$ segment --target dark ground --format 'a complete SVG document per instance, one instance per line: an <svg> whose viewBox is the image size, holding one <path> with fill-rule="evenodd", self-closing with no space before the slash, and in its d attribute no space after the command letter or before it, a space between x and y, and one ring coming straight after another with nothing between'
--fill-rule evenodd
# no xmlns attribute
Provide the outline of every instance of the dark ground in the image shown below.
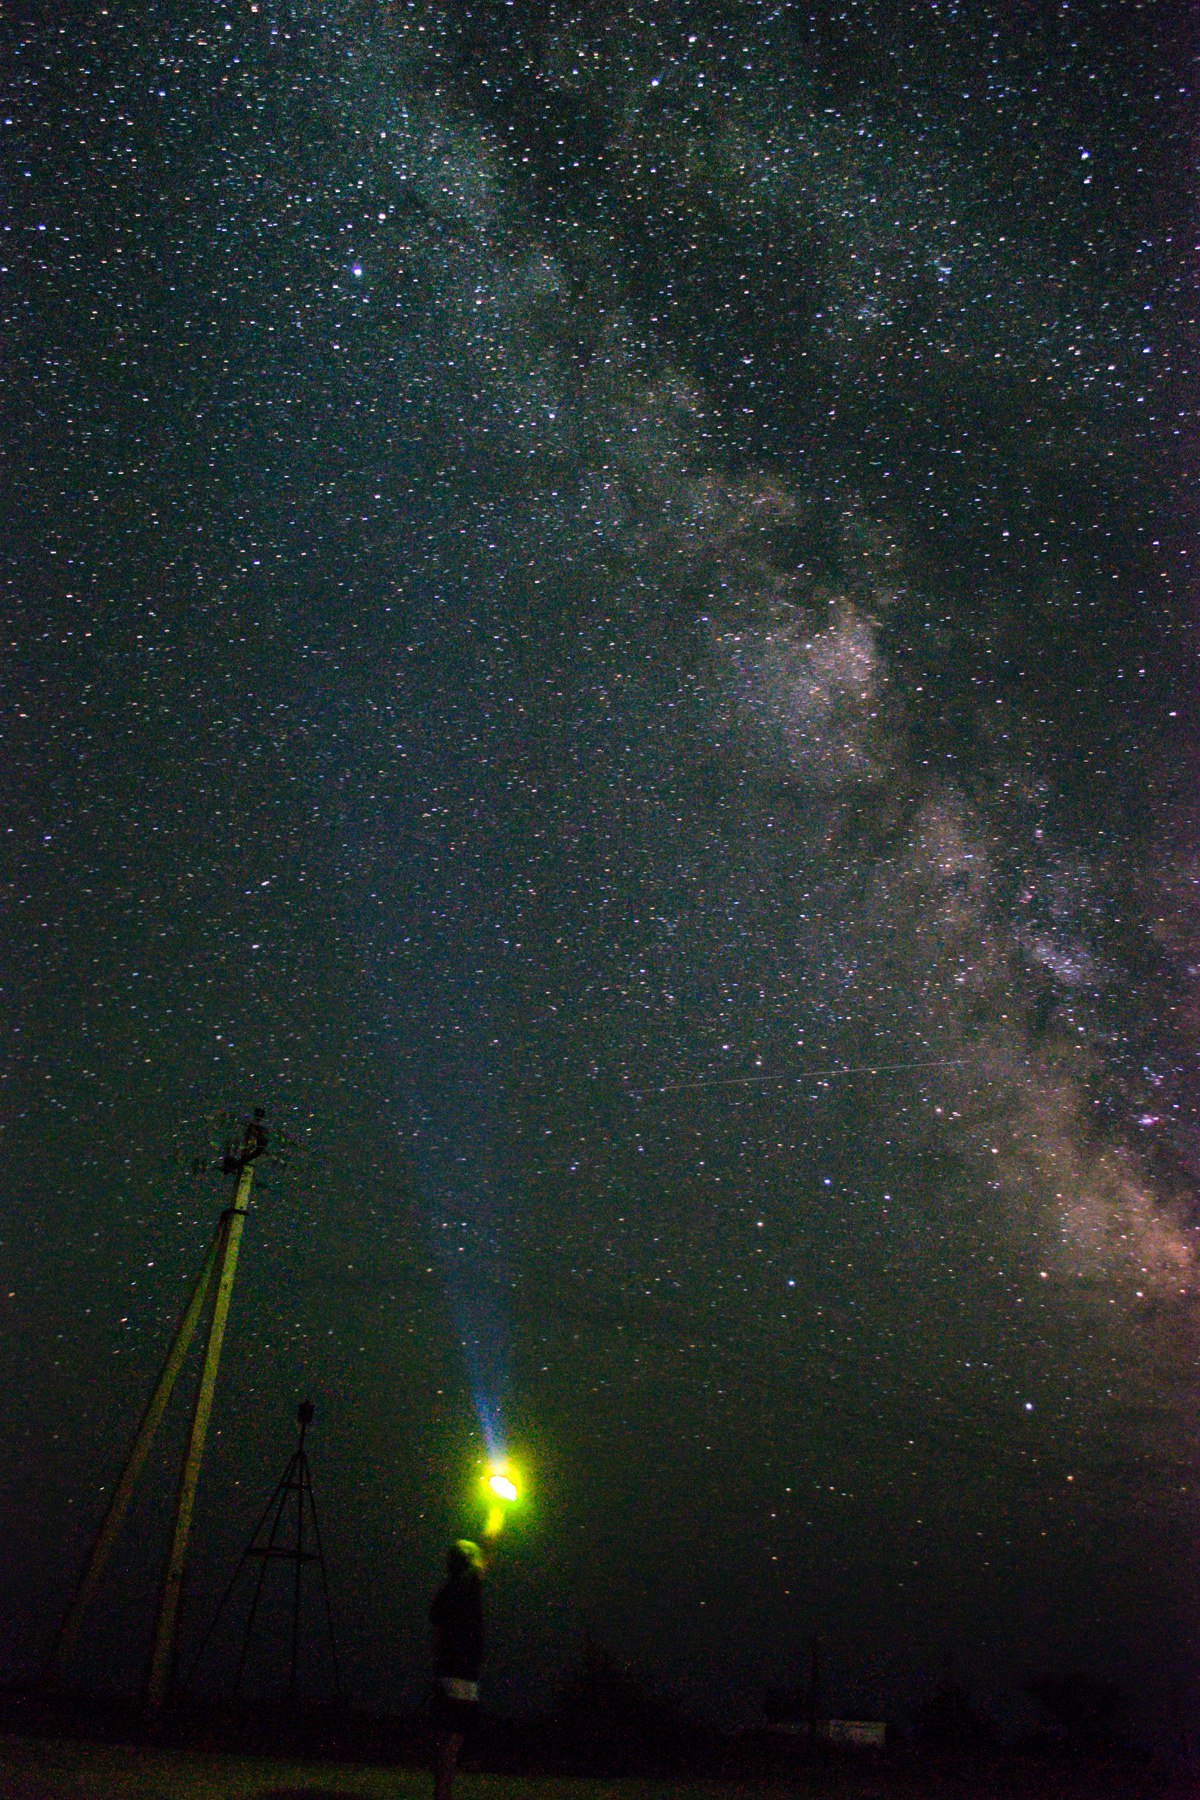
<svg viewBox="0 0 1200 1800"><path fill-rule="evenodd" d="M291 1762L135 1746L6 1738L0 1741L0 1782L7 1800L184 1800L346 1800L350 1796L408 1800L430 1793L430 1779L423 1771L336 1763ZM874 1796L896 1796L898 1800L976 1800L1142 1800L1180 1800L1200 1792L1194 1779L1169 1781L1121 1768L1040 1769L1011 1762L955 1770L852 1764L800 1771L785 1780L747 1782L554 1779L468 1774L460 1782L461 1800L517 1800L518 1794L544 1800L733 1800L753 1796L755 1800L870 1800Z"/></svg>

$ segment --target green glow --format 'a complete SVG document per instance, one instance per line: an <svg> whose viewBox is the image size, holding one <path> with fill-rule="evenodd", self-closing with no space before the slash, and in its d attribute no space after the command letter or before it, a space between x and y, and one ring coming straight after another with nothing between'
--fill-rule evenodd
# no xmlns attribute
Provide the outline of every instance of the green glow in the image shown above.
<svg viewBox="0 0 1200 1800"><path fill-rule="evenodd" d="M522 1485L519 1474L507 1457L495 1459L488 1464L482 1477L482 1486L487 1508L484 1535L490 1540L498 1535L506 1523L508 1509L522 1499Z"/></svg>

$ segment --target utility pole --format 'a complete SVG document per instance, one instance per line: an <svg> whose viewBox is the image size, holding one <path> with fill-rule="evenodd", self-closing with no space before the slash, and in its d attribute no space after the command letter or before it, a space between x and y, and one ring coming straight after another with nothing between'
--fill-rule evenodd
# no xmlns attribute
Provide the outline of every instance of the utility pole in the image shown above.
<svg viewBox="0 0 1200 1800"><path fill-rule="evenodd" d="M139 1476L188 1351L210 1286L221 1240L220 1228L209 1250L140 1423L131 1451L111 1498L95 1540L86 1570L72 1597L52 1651L48 1673L53 1683L61 1682L74 1653L83 1619L98 1589L102 1575L124 1520Z"/></svg>
<svg viewBox="0 0 1200 1800"><path fill-rule="evenodd" d="M223 1213L140 1423L135 1438L94 1542L85 1572L72 1596L52 1650L47 1675L60 1682L72 1657L86 1611L94 1598L129 1507L135 1487L168 1404L206 1304L216 1286L203 1371L195 1405L176 1511L175 1528L163 1586L146 1702L149 1710L158 1710L167 1691L188 1533L241 1239L253 1177L252 1164L266 1151L267 1135L259 1108L245 1126L241 1148L225 1153L221 1172L238 1176L234 1202Z"/></svg>
<svg viewBox="0 0 1200 1800"><path fill-rule="evenodd" d="M222 1163L223 1172L238 1175L234 1201L224 1214L218 1234L218 1273L215 1299L199 1386L197 1391L179 1487L173 1533L165 1570L145 1695L145 1711L152 1716L162 1711L173 1679L176 1632L194 1504L242 1236L253 1181L254 1163L266 1148L267 1138L259 1110L247 1125L241 1150L227 1153Z"/></svg>

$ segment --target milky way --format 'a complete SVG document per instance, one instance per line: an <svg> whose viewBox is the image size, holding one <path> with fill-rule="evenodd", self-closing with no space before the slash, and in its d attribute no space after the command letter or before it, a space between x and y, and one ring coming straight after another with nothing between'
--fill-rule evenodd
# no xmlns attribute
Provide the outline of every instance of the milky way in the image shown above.
<svg viewBox="0 0 1200 1800"><path fill-rule="evenodd" d="M11 37L4 133L8 680L6 1430L24 1451L5 1488L13 1667L44 1644L220 1200L188 1167L255 1100L295 1144L252 1219L197 1536L193 1629L287 1455L290 1408L310 1387L354 1692L378 1705L422 1691L422 1592L463 1512L480 1408L499 1408L540 1494L496 1592L496 1703L544 1699L587 1632L701 1706L748 1717L817 1630L846 1693L902 1709L948 1650L993 1703L1055 1661L1185 1682L1195 1463L1198 885L1194 771L1185 30L1170 6L1002 7L281 7L268 0L143 18L103 9ZM128 1557L98 1628L122 1668L140 1655L139 1567Z"/></svg>

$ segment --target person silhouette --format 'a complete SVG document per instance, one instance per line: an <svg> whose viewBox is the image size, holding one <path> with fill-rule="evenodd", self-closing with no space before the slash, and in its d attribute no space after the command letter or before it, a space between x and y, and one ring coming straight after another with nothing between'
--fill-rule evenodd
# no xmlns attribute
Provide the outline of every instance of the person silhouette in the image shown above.
<svg viewBox="0 0 1200 1800"><path fill-rule="evenodd" d="M482 1588L489 1561L480 1545L469 1539L459 1539L450 1545L446 1558L446 1577L429 1606L434 1680L433 1710L435 1731L434 1800L452 1800L454 1778L463 1744L478 1719L480 1673L484 1649Z"/></svg>

